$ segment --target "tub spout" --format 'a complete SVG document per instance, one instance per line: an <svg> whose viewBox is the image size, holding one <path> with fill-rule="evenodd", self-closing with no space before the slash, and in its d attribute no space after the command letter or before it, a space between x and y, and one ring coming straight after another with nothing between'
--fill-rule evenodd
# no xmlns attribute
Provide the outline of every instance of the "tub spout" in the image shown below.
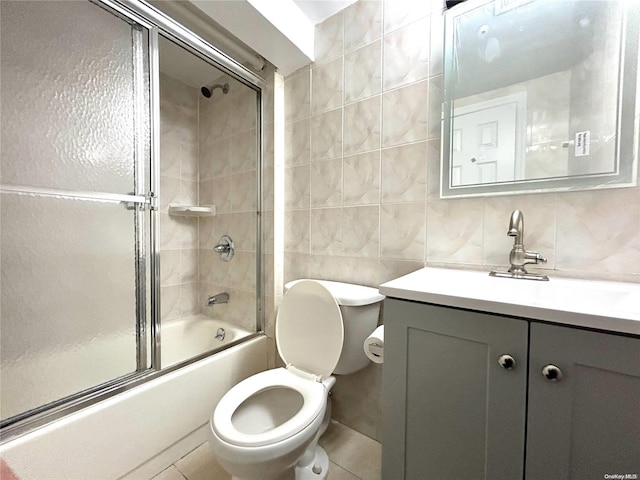
<svg viewBox="0 0 640 480"><path fill-rule="evenodd" d="M223 292L218 294L208 297L207 302L207 306L211 306L216 304L227 303L229 302L230 297L228 293L227 292Z"/></svg>

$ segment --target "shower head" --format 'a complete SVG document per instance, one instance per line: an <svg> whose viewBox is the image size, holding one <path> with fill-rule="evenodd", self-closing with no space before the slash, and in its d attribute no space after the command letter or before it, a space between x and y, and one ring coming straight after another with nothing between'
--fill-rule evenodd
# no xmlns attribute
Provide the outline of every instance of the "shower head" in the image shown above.
<svg viewBox="0 0 640 480"><path fill-rule="evenodd" d="M230 84L227 83L223 84L215 84L201 87L201 92L204 97L209 98L212 96L213 90L217 88L221 88L224 94L227 94L229 90L229 85Z"/></svg>

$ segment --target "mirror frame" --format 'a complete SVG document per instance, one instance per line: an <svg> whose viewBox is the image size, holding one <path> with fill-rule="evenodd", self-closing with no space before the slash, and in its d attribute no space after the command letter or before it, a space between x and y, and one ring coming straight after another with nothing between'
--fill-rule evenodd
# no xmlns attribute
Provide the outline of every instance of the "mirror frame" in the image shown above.
<svg viewBox="0 0 640 480"><path fill-rule="evenodd" d="M494 2L494 0L469 0L445 12L443 67L444 98L442 108L441 143L441 165L440 198L504 195L630 187L637 185L638 170L639 116L640 110L638 88L640 25L640 2L636 0L615 0L624 2L622 42L622 61L618 71L619 81L616 121L616 143L617 171L613 173L583 175L571 177L562 177L512 181L486 184L451 186L451 174L453 114L454 103L452 81L447 80L454 78L455 57L454 53L455 39L455 22L456 18L472 10Z"/></svg>

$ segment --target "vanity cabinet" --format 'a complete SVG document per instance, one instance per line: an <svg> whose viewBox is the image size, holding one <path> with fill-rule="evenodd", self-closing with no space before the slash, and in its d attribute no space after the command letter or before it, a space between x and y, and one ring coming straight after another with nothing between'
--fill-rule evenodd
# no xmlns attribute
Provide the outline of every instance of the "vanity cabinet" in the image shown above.
<svg viewBox="0 0 640 480"><path fill-rule="evenodd" d="M628 479L640 479L640 339L631 337L540 323L530 322L529 386L527 422L526 480L571 479L604 479L606 474L629 474ZM546 378L541 371L548 365L558 366L562 377L554 382Z"/></svg>
<svg viewBox="0 0 640 480"><path fill-rule="evenodd" d="M385 301L385 362L383 372L383 405L384 419L382 475L384 479L528 480L601 479L607 474L640 474L640 339L530 321L525 319L389 298Z"/></svg>

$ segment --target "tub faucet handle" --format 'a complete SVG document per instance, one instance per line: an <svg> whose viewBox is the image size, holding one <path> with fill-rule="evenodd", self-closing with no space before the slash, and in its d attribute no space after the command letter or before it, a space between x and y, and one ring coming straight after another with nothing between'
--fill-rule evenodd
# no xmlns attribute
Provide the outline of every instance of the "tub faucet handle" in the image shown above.
<svg viewBox="0 0 640 480"><path fill-rule="evenodd" d="M228 235L224 235L220 237L217 245L214 246L213 249L223 261L228 262L232 259L234 255L235 247L233 240Z"/></svg>

